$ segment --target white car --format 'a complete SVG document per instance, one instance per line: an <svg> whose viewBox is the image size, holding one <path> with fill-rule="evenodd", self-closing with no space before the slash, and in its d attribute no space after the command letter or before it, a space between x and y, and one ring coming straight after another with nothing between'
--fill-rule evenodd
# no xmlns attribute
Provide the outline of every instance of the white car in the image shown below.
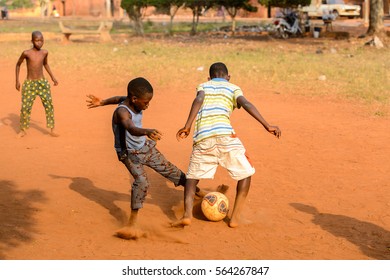
<svg viewBox="0 0 390 280"><path fill-rule="evenodd" d="M309 17L323 17L326 15L332 14L335 19L340 16L344 16L349 18L353 18L360 17L360 13L361 7L358 5L353 5L345 4L343 0L313 0L309 6L305 6L301 8L302 12L307 13Z"/></svg>

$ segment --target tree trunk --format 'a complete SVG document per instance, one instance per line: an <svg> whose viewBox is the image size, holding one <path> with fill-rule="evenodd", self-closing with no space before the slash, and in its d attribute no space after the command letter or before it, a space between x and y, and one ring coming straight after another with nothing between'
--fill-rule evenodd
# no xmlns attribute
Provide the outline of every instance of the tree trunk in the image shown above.
<svg viewBox="0 0 390 280"><path fill-rule="evenodd" d="M134 29L137 36L144 36L144 32L142 18L141 7L135 6L133 6L126 9L126 11L131 21L133 21L134 25Z"/></svg>
<svg viewBox="0 0 390 280"><path fill-rule="evenodd" d="M368 35L372 35L377 34L384 32L384 25L383 18L384 14L383 7L383 0L370 0L370 5L369 22L369 26L367 32Z"/></svg>
<svg viewBox="0 0 390 280"><path fill-rule="evenodd" d="M231 26L232 30L232 35L234 36L236 28L236 20L234 15L232 18L232 28Z"/></svg>
<svg viewBox="0 0 390 280"><path fill-rule="evenodd" d="M173 21L175 16L177 12L180 7L176 6L171 6L170 9L170 16L169 31L169 35L172 35L173 33Z"/></svg>
<svg viewBox="0 0 390 280"><path fill-rule="evenodd" d="M199 22L199 17L200 13L199 11L199 7L196 7L192 9L193 15L192 28L190 34L192 36L196 35L197 31L197 27Z"/></svg>
<svg viewBox="0 0 390 280"><path fill-rule="evenodd" d="M268 4L267 11L267 18L271 18L271 6L272 5Z"/></svg>
<svg viewBox="0 0 390 280"><path fill-rule="evenodd" d="M230 7L232 8L227 8L228 13L232 20L231 31L232 31L232 35L234 36L236 28L236 22L235 18L237 14L238 10L234 7Z"/></svg>
<svg viewBox="0 0 390 280"><path fill-rule="evenodd" d="M195 9L191 11L193 12L192 27L190 33L191 36L194 36L196 33L196 14Z"/></svg>
<svg viewBox="0 0 390 280"><path fill-rule="evenodd" d="M134 21L134 25L135 31L138 36L144 36L144 31L142 19L139 17L133 20Z"/></svg>

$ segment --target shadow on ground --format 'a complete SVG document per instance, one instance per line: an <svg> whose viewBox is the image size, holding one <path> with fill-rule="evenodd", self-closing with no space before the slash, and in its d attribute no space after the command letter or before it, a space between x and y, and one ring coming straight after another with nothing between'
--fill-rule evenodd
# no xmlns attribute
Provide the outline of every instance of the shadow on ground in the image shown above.
<svg viewBox="0 0 390 280"><path fill-rule="evenodd" d="M114 217L121 225L125 224L127 221L127 217L126 212L116 205L115 206L115 201L130 201L130 195L121 193L115 191L111 191L103 189L96 187L90 179L82 177L73 177L54 175L49 175L54 179L67 179L71 180L69 187L69 189L73 190L89 200L94 202L100 205L109 211L110 215Z"/></svg>
<svg viewBox="0 0 390 280"><path fill-rule="evenodd" d="M10 113L7 117L3 117L0 121L5 125L12 127L16 134L20 132L20 116L16 114L12 113ZM48 130L38 125L37 125L35 121L30 121L30 129L34 129L42 133L43 134L49 134Z"/></svg>
<svg viewBox="0 0 390 280"><path fill-rule="evenodd" d="M39 209L33 205L44 202L46 199L43 192L37 190L21 191L17 189L17 187L13 182L5 180L0 180L0 223L1 221L0 230L0 259L6 259L4 252L8 250L32 241L35 231L34 227L35 225L35 216Z"/></svg>
<svg viewBox="0 0 390 280"><path fill-rule="evenodd" d="M315 207L308 205L297 203L292 203L289 205L298 210L310 214L313 216L312 222L337 237L343 238L359 247L363 254L371 258L381 260L386 260L390 259L390 232L374 224L358 220L357 219L342 215L337 215L319 212Z"/></svg>

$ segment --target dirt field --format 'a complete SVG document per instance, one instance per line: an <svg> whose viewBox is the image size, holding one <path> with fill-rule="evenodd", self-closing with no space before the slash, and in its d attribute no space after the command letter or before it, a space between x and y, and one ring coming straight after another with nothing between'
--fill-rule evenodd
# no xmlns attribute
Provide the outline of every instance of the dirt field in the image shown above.
<svg viewBox="0 0 390 280"><path fill-rule="evenodd" d="M228 227L226 221L214 223L204 220L197 202L194 209L195 216L192 226L184 229L171 228L169 223L181 217L183 210L183 188L177 188L156 173L149 172L152 185L144 208L140 212L140 227L148 233L148 237L129 241L117 238L112 235L129 215L129 175L114 153L111 126L112 107L87 110L85 103L86 90L102 97L121 94L103 86L104 76L81 82L75 76L93 73L65 73L58 69L52 69L60 83L59 87L52 87L57 125L58 139L47 134L42 106L38 99L33 109L31 126L26 137L17 139L21 95L14 88L15 59L0 59L0 83L2 87L0 97L0 221L0 259L17 260L53 259L96 260L100 259L125 260L161 259L172 260L245 260L249 259L288 260L390 259L390 118L385 116L377 117L369 113L366 106L354 102L315 97L297 97L286 93L282 95L264 93L256 96L248 93L257 91L257 84L247 90L249 99L259 108L265 118L282 129L282 136L279 141L269 134L241 109L233 114L233 125L251 157L256 169L243 215L245 220L242 226L234 229ZM158 143L158 148L181 169L186 170L191 150L191 139L177 143L175 133L184 124L193 96L189 94L177 102L172 91L156 89L155 97L145 114L144 127L153 126L164 132L164 139ZM214 181L201 181L202 188L214 190L219 183L230 185L227 195L233 203L236 185L223 169L219 169Z"/></svg>

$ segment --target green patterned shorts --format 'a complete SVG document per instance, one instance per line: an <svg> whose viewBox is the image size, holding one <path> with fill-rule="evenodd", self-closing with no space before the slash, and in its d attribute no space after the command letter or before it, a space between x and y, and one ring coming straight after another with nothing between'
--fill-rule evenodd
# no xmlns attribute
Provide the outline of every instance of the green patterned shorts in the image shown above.
<svg viewBox="0 0 390 280"><path fill-rule="evenodd" d="M54 128L54 111L51 94L49 82L44 78L37 80L25 80L22 87L22 104L20 118L20 128L23 130L29 128L30 122L31 113L33 104L35 100L36 96L39 96L45 109L47 128Z"/></svg>

